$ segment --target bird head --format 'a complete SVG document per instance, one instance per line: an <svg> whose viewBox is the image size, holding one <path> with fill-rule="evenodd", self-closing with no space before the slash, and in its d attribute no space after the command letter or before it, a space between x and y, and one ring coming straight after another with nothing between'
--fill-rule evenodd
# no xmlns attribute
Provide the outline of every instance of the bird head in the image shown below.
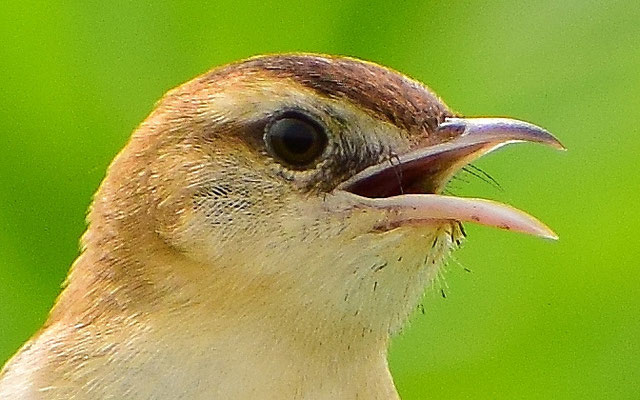
<svg viewBox="0 0 640 400"><path fill-rule="evenodd" d="M351 58L297 54L259 57L217 68L167 93L110 167L94 201L82 256L71 273L67 292L102 298L100 302L148 313L160 308L180 315L189 305L203 307L195 319L202 321L215 318L260 320L265 330L281 327L300 333L385 338L401 327L445 259L464 237L462 222L472 222L553 238L553 233L541 223L520 211L492 201L441 195L446 183L459 169L484 154L509 142L530 141L561 147L558 141L542 128L516 120L500 118L464 118L450 110L429 88L392 70Z"/></svg>

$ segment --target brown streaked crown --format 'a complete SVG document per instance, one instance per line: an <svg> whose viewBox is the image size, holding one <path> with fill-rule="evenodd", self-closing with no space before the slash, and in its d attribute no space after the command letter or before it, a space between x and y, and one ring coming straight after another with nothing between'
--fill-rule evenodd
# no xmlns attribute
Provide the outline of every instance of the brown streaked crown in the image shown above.
<svg viewBox="0 0 640 400"><path fill-rule="evenodd" d="M311 54L285 54L279 55L259 56L215 70L203 76L205 80L215 80L232 73L248 74L265 72L276 77L288 78L327 97L346 99L355 105L369 111L376 117L387 121L415 134L427 136L447 117L454 115L447 107L429 88L399 73L371 63L351 58L315 55Z"/></svg>

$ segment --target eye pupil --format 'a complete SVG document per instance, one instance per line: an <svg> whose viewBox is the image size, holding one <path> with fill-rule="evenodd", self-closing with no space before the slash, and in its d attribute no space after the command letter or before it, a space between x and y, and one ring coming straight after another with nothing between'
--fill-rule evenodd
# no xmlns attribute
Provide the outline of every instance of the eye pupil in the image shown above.
<svg viewBox="0 0 640 400"><path fill-rule="evenodd" d="M327 142L327 138L320 126L306 116L292 113L287 115L282 116L271 123L267 128L265 135L265 142L272 153L281 161L292 167L299 168L308 166L314 162L323 152Z"/></svg>
<svg viewBox="0 0 640 400"><path fill-rule="evenodd" d="M305 122L291 118L286 118L276 122L276 126L278 138L287 149L292 153L303 155L313 146L315 138L310 132L315 129Z"/></svg>

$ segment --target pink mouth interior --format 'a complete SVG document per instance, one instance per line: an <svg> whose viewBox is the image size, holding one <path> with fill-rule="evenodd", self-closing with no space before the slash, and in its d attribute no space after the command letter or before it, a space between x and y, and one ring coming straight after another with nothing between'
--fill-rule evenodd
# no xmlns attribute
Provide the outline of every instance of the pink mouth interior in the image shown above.
<svg viewBox="0 0 640 400"><path fill-rule="evenodd" d="M401 163L390 159L385 166L378 169L373 168L371 173L360 177L354 181L346 182L340 189L365 197L374 198L381 198L407 194L417 194L421 193L434 194L440 191L448 179L451 168L459 159L483 149L487 144L474 144L458 148L451 149L429 156L405 160Z"/></svg>

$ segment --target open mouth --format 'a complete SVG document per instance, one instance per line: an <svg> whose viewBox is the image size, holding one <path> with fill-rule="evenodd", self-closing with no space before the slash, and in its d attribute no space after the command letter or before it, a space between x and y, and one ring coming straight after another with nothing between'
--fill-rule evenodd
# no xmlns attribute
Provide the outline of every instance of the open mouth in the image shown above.
<svg viewBox="0 0 640 400"><path fill-rule="evenodd" d="M442 221L472 222L493 227L526 233L546 238L557 239L557 235L544 224L526 213L505 204L489 200L440 195L441 191L454 174L470 162L506 144L517 142L535 142L561 149L565 148L554 136L542 128L526 122L503 118L447 118L434 133L443 137L443 142L416 150L365 169L341 184L337 189L352 196L351 200L355 205L389 211L390 225L397 226L408 223Z"/></svg>

